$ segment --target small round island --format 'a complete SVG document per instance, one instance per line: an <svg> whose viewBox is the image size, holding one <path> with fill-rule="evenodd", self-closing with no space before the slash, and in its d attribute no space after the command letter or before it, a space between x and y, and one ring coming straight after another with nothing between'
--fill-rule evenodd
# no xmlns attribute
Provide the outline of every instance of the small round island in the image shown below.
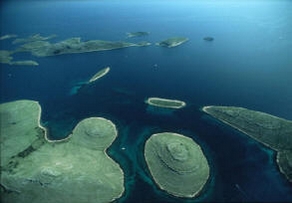
<svg viewBox="0 0 292 203"><path fill-rule="evenodd" d="M165 132L163 133L153 134L146 142L144 152L145 159L150 172L154 180L159 187L161 189L172 195L179 197L190 198L197 196L205 185L209 177L210 171L207 160L202 151L200 146L197 144L190 138L180 134L169 132Z"/></svg>

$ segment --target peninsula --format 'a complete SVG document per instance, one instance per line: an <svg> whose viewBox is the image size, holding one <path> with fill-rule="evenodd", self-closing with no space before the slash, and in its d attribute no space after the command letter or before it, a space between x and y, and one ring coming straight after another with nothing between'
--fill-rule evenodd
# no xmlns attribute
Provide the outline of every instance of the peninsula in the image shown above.
<svg viewBox="0 0 292 203"><path fill-rule="evenodd" d="M199 195L199 194L207 182L210 174L209 166L207 160L198 144L197 144L190 138L180 134L169 132L162 133L154 134L146 141L144 154L147 165L152 176L159 188L174 196L187 198L191 198Z"/></svg>
<svg viewBox="0 0 292 203"><path fill-rule="evenodd" d="M236 129L246 134L252 138L260 142L264 145L272 149L277 152L277 156L276 160L280 170L286 177L292 183L292 121L281 118L262 112L251 110L244 108L240 107L218 106L204 106L203 111Z"/></svg>
<svg viewBox="0 0 292 203"><path fill-rule="evenodd" d="M1 50L0 51L0 63L5 64L11 65L15 65L32 66L37 66L39 65L36 61L30 60L17 61L13 61L12 53L13 54L14 52L13 51Z"/></svg>
<svg viewBox="0 0 292 203"><path fill-rule="evenodd" d="M13 54L13 51L4 50L0 50L0 63L7 64L9 64L13 58L11 55Z"/></svg>
<svg viewBox="0 0 292 203"><path fill-rule="evenodd" d="M120 197L124 191L124 173L118 164L107 155L106 151L115 139L117 135L117 131L115 125L109 120L99 117L95 117L87 118L79 122L70 135L66 139L57 141L49 140L46 135L46 129L40 126L41 108L38 102L29 100L21 100L7 103L0 104L1 126L1 200L4 202L22 202L26 203L53 202L71 202L75 203L84 202L111 202Z"/></svg>

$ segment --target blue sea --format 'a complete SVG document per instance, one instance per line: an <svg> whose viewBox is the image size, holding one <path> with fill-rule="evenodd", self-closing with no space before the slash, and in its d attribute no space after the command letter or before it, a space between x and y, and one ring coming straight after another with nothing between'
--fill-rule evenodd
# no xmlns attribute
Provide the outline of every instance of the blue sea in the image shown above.
<svg viewBox="0 0 292 203"><path fill-rule="evenodd" d="M15 60L36 60L40 66L12 66L1 63L1 103L23 99L38 100L42 108L42 124L48 129L51 139L61 139L67 136L78 122L87 117L100 116L109 119L117 125L118 137L108 150L108 154L120 164L125 173L125 194L115 202L160 202L275 202L292 201L292 184L280 173L275 160L276 153L242 133L212 118L200 110L203 106L214 105L239 106L264 112L287 119L292 120L292 0L220 1L211 0L203 1L97 1L28 1L5 0L0 2L1 34L17 34L21 39L40 32L41 36L58 35L49 42L57 42L73 37L81 37L82 41L98 39L102 40L135 42L144 41L152 42L152 46L142 47L131 47L122 49L78 54L70 54L47 57L36 57L28 53L18 53L13 56ZM152 180L143 157L144 143L152 134L167 131L180 133L192 138L201 146L211 167L211 177L199 197L191 199L176 198L159 189ZM158 97L182 100L188 104L185 108L173 111L161 110L148 106L144 101L149 97ZM86 81L99 70L107 66L112 67L108 74L91 85L85 87L77 94L69 93L76 84ZM174 36L188 37L189 41L177 47L169 48L155 46L155 43ZM18 45L12 44L12 39L0 40L1 50L14 50ZM131 38L126 38L126 32L149 31L149 36ZM208 36L215 38L210 42L202 39Z"/></svg>

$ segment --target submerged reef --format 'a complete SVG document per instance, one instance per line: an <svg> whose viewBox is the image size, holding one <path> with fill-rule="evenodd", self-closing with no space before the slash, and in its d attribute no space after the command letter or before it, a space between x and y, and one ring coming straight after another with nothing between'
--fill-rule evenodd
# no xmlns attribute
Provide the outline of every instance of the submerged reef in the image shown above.
<svg viewBox="0 0 292 203"><path fill-rule="evenodd" d="M156 45L164 47L168 47L169 48L178 46L186 42L187 40L188 42L188 38L184 37L171 37L173 38L169 38L160 42L156 43Z"/></svg>
<svg viewBox="0 0 292 203"><path fill-rule="evenodd" d="M161 189L172 195L179 197L191 198L198 195L205 185L209 177L210 171L208 163L199 145L195 143L192 139L180 134L165 132L152 135L146 142L144 154L147 165L154 180L159 187Z"/></svg>
<svg viewBox="0 0 292 203"><path fill-rule="evenodd" d="M167 99L155 97L152 97L148 98L145 102L150 105L159 107L166 108L178 109L182 108L186 106L186 103L182 101L178 100Z"/></svg>
<svg viewBox="0 0 292 203"><path fill-rule="evenodd" d="M262 112L251 110L245 108L239 107L217 106L207 106L203 108L204 113L205 112L236 129L246 134L252 138L258 141L277 152L277 163L281 172L283 173L290 182L292 182L292 121L287 120Z"/></svg>
<svg viewBox="0 0 292 203"><path fill-rule="evenodd" d="M215 39L212 37L204 37L203 39L206 41L213 41Z"/></svg>
<svg viewBox="0 0 292 203"><path fill-rule="evenodd" d="M48 140L46 133L46 129L40 125L41 108L38 102L27 100L21 100L13 102L5 103L0 105L1 125L1 202L59 202L110 202L120 197L124 191L124 174L120 166L107 155L106 151L115 139L117 135L117 131L115 125L109 120L98 117L93 117L85 119L78 123L70 136L63 140L56 141Z"/></svg>

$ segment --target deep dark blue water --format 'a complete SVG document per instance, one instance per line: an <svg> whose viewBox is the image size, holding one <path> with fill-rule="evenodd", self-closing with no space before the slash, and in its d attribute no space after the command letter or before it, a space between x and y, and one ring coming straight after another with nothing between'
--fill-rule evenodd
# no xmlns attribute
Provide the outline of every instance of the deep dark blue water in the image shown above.
<svg viewBox="0 0 292 203"><path fill-rule="evenodd" d="M145 40L154 44L148 47L135 47L108 51L37 58L28 53L14 54L16 60L36 60L40 65L36 67L12 66L1 64L1 103L21 99L30 99L39 101L43 109L42 122L49 129L51 138L56 139L66 137L80 120L92 116L102 116L111 120L117 125L119 136L108 152L125 170L126 192L118 202L175 202L216 201L236 202L241 201L292 201L292 186L278 170L275 160L275 153L245 135L222 124L200 111L201 107L207 105L227 105L240 106L265 112L292 120L292 1L207 1L184 1L179 3L172 1L147 2L97 1L7 1L1 2L1 35L16 34L22 38L39 32L43 37L54 33L59 36L50 41L56 42L72 37L81 37L83 41L94 39L137 42ZM151 179L143 157L143 147L146 140L151 134L165 131L173 131L191 137L201 145L211 166L211 177L200 197L191 200L175 198L159 190ZM186 107L177 111L168 111L149 108L144 102L145 98L154 96L179 99L187 103ZM111 66L110 73L95 83L84 88L78 94L70 95L70 91L77 83L88 80L92 75L105 66ZM155 46L154 43L173 36L184 36L190 39L186 44L170 49ZM141 38L126 39L125 32L148 31L151 35ZM12 50L18 46L10 44L12 40L0 40L1 49ZM207 36L212 36L215 40L208 43L202 39Z"/></svg>

